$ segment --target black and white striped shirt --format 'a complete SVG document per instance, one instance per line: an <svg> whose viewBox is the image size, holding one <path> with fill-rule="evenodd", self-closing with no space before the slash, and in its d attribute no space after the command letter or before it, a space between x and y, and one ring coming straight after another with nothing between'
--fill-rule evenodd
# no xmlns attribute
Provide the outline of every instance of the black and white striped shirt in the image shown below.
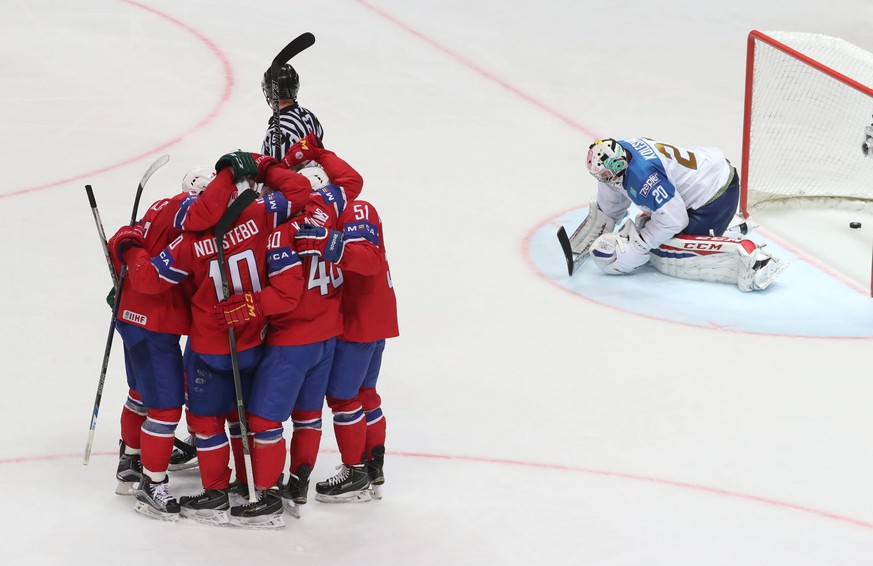
<svg viewBox="0 0 873 566"><path fill-rule="evenodd" d="M273 139L273 127L274 119L271 115L262 146L261 154L273 156L278 159L282 159L292 145L304 137L310 132L314 132L318 137L323 139L323 128L314 113L294 103L294 105L280 109L280 123L282 138L280 143L281 153L276 154Z"/></svg>

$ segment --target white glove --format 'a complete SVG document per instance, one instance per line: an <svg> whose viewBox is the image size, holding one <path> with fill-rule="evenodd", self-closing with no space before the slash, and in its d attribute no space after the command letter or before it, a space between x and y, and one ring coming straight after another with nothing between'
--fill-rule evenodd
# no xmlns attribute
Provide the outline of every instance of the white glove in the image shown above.
<svg viewBox="0 0 873 566"><path fill-rule="evenodd" d="M629 273L649 261L649 248L639 235L633 222L628 221L618 233L605 234L596 239L592 246L590 254L596 265L604 272L608 274L624 274Z"/></svg>

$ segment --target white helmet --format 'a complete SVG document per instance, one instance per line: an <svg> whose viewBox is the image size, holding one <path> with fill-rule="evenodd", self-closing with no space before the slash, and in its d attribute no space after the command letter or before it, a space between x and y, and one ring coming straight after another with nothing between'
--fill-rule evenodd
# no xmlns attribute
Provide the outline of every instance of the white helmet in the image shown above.
<svg viewBox="0 0 873 566"><path fill-rule="evenodd" d="M321 166L317 164L311 164L299 170L298 173L308 178L310 182L313 192L329 184L330 180L327 174Z"/></svg>
<svg viewBox="0 0 873 566"><path fill-rule="evenodd" d="M215 172L213 169L204 167L196 167L187 172L183 178L182 183L182 190L187 191L202 192L215 176Z"/></svg>
<svg viewBox="0 0 873 566"><path fill-rule="evenodd" d="M624 173L628 165L628 155L624 148L612 138L596 139L589 147L587 159L587 166L589 173L599 181L607 184L615 188L621 188Z"/></svg>

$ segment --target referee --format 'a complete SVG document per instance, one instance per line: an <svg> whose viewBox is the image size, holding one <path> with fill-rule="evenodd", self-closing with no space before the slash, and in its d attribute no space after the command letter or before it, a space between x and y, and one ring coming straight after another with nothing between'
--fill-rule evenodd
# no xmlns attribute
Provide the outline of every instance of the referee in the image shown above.
<svg viewBox="0 0 873 566"><path fill-rule="evenodd" d="M289 64L285 64L280 69L278 74L279 100L279 115L281 138L277 148L273 141L274 127L274 115L270 118L262 146L261 153L265 155L269 155L281 160L293 144L303 138L310 132L314 132L319 139L323 139L323 128L314 113L298 104L297 98L300 82L298 72ZM266 69L261 84L263 93L269 106L273 108L271 88L272 79L270 69Z"/></svg>

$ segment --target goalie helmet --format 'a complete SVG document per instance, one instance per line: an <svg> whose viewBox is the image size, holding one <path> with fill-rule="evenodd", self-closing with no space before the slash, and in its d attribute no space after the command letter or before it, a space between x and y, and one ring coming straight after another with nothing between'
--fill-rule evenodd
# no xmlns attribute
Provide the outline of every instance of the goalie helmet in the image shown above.
<svg viewBox="0 0 873 566"><path fill-rule="evenodd" d="M590 146L587 158L587 166L589 173L599 181L618 189L622 188L622 182L628 163L628 155L624 148L613 138L596 139Z"/></svg>
<svg viewBox="0 0 873 566"><path fill-rule="evenodd" d="M215 176L215 172L213 169L204 167L196 167L187 172L183 178L182 183L182 191L193 191L198 193L202 192Z"/></svg>
<svg viewBox="0 0 873 566"><path fill-rule="evenodd" d="M279 69L277 81L278 83L278 96L280 100L290 99L296 101L300 83L299 76L295 69L289 64L285 64ZM263 77L261 84L263 93L268 103L272 103L272 83L271 70L268 68Z"/></svg>
<svg viewBox="0 0 873 566"><path fill-rule="evenodd" d="M312 190L315 191L329 184L330 180L327 174L323 168L316 164L312 164L301 169L298 173L306 177L310 182Z"/></svg>

